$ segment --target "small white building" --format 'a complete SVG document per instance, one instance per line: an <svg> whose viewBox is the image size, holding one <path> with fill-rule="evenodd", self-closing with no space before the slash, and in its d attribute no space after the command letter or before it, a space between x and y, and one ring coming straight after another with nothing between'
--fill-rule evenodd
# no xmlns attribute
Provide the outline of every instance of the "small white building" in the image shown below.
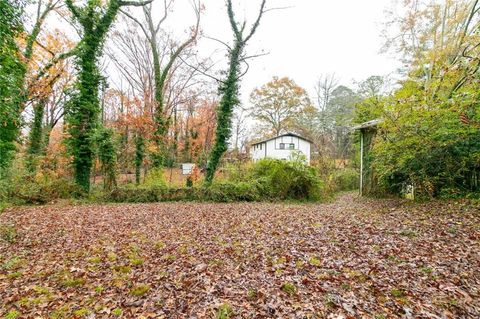
<svg viewBox="0 0 480 319"><path fill-rule="evenodd" d="M310 164L310 151L312 142L298 135L291 133L285 134L258 142L251 145L250 153L253 161L255 161L266 158L269 158L285 160L290 160L293 153L300 153L305 155L307 164Z"/></svg>
<svg viewBox="0 0 480 319"><path fill-rule="evenodd" d="M181 164L182 175L190 175L192 172L195 166L195 164L193 163L185 163Z"/></svg>

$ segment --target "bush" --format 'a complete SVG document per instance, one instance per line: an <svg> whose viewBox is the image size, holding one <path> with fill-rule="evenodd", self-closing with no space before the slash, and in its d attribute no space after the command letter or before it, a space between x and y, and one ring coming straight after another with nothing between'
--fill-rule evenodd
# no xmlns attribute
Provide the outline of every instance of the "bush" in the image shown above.
<svg viewBox="0 0 480 319"><path fill-rule="evenodd" d="M166 187L166 183L164 177L163 168L154 168L149 171L145 177L144 185L145 187L162 188Z"/></svg>
<svg viewBox="0 0 480 319"><path fill-rule="evenodd" d="M301 161L285 161L269 159L265 159L254 164L237 167L232 166L225 169L226 173L222 180L214 182L211 186L192 186L176 188L166 187L162 174L150 173L150 177L144 185L138 187L132 186L119 187L107 195L106 200L117 202L148 202L171 201L203 201L222 202L276 200L317 200L324 197L322 185L315 168L306 165Z"/></svg>
<svg viewBox="0 0 480 319"><path fill-rule="evenodd" d="M203 187L197 191L197 199L218 202L224 202L245 201L249 202L254 201L258 201L267 198L261 192L258 184L254 182L240 182L236 183L230 182L222 182L220 183L213 183L209 188Z"/></svg>
<svg viewBox="0 0 480 319"><path fill-rule="evenodd" d="M119 202L139 203L152 202L156 202L160 201L164 198L167 191L168 191L166 187L151 187L139 186L139 187L128 185L129 186L117 187L103 198L108 201Z"/></svg>
<svg viewBox="0 0 480 319"><path fill-rule="evenodd" d="M70 180L66 178L48 174L30 174L17 170L8 177L0 181L0 202L19 204L44 204L59 199L67 199L84 196L84 194L81 188L76 185Z"/></svg>
<svg viewBox="0 0 480 319"><path fill-rule="evenodd" d="M119 202L130 202L134 203L149 202L176 201L204 201L223 202L246 201L257 201L262 199L261 195L258 190L257 185L243 182L238 183L224 182L219 183L215 183L208 187L203 186L199 187L172 188L162 187L147 187L143 186L137 187L132 186L120 187L112 191L105 199L110 201Z"/></svg>
<svg viewBox="0 0 480 319"><path fill-rule="evenodd" d="M302 161L286 161L271 159L264 159L255 163L252 168L251 174L251 178L261 184L261 193L273 199L318 200L322 198L322 185L315 168L304 164Z"/></svg>
<svg viewBox="0 0 480 319"><path fill-rule="evenodd" d="M334 172L332 177L334 186L336 191L349 191L358 189L359 185L359 172L352 168L343 168L345 169L338 170Z"/></svg>

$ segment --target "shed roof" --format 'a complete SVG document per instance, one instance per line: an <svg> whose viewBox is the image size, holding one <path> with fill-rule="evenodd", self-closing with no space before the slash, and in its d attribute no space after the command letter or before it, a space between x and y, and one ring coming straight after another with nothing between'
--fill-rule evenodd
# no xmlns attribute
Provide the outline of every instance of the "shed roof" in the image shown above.
<svg viewBox="0 0 480 319"><path fill-rule="evenodd" d="M314 143L313 142L297 134L293 133L284 133L286 134L278 135L278 136L266 139L251 144L252 146L273 140L280 137L289 136L296 137L301 139L310 143Z"/></svg>
<svg viewBox="0 0 480 319"><path fill-rule="evenodd" d="M360 130L375 127L379 124L380 124L385 120L381 119L376 119L369 121L365 122L353 127L352 129L355 130Z"/></svg>

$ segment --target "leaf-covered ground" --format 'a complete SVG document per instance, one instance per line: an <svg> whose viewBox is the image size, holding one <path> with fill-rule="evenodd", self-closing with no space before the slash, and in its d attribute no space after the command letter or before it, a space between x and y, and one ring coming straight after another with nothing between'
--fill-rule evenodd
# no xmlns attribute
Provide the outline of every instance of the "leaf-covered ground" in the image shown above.
<svg viewBox="0 0 480 319"><path fill-rule="evenodd" d="M0 216L0 316L11 318L251 318L480 318L480 209L472 204L451 201L416 204L393 200L377 200L359 199L350 193L338 198L334 203L317 205L270 204L266 203L238 204L162 203L157 204L20 207L9 209Z"/></svg>

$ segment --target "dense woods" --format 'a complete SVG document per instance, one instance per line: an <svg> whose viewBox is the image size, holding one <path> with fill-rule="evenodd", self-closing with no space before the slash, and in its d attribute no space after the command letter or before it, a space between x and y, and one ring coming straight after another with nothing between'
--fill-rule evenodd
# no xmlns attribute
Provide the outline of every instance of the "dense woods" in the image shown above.
<svg viewBox="0 0 480 319"><path fill-rule="evenodd" d="M477 1L448 1L441 3L420 0L393 2L383 22L384 51L403 61L399 76L374 75L346 85L334 74L318 74L318 81L304 88L287 76L275 76L267 83L259 83L244 103L239 91L242 79L248 73L250 59L268 59L268 55L249 53L248 44L262 26L266 14L275 14L275 8L262 0L247 21L239 20L234 1L227 1L224 12L233 39L212 39L202 33L202 17L208 9L201 1L190 1L189 20L184 22L185 33L178 34L166 26L177 14L175 1L50 1L16 2L2 0L2 19L0 163L3 201L15 194L18 181L31 183L32 194L21 195L25 200L35 202L40 193L51 193L53 197L63 196L57 189L66 188L73 194L97 194L103 197L120 188L146 187L146 180L157 179L156 185L186 187L185 176L173 183L182 163L195 163L197 168L188 179L190 185L209 188L213 181L235 183L228 177L242 171L256 171L249 163L249 149L252 142L292 131L312 141L312 166L326 196L336 190L357 188L360 157L358 132L352 129L355 125L372 120L379 120L366 158L373 183L372 194L401 194L412 188L419 197L476 196L479 188L479 136L480 118L478 113L479 25ZM199 52L199 41L206 39L218 44L227 55L223 64ZM60 20L64 31L51 24Z"/></svg>

